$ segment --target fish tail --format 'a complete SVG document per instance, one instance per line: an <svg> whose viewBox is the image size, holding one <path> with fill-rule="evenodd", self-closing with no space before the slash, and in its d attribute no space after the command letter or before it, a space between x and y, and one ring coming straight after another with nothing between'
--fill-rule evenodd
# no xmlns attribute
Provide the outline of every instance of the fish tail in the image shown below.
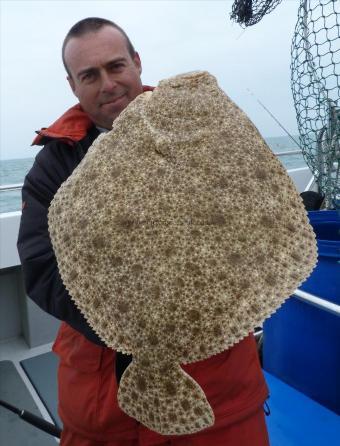
<svg viewBox="0 0 340 446"><path fill-rule="evenodd" d="M197 432L214 424L214 414L201 387L177 364L168 364L162 367L144 367L134 359L122 376L118 393L118 402L121 409L130 416L134 418L152 430L164 435L182 435Z"/></svg>

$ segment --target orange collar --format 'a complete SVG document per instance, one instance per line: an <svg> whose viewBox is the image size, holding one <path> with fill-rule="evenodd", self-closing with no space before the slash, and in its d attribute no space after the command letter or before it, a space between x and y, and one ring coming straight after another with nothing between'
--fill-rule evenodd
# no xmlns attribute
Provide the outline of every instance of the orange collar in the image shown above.
<svg viewBox="0 0 340 446"><path fill-rule="evenodd" d="M43 128L40 130L31 145L44 145L43 141L45 137L66 140L64 141L73 146L75 142L79 141L85 137L89 129L94 125L86 112L85 113L79 103L67 110L60 118L47 128ZM143 86L143 92L148 91L152 91L155 87Z"/></svg>

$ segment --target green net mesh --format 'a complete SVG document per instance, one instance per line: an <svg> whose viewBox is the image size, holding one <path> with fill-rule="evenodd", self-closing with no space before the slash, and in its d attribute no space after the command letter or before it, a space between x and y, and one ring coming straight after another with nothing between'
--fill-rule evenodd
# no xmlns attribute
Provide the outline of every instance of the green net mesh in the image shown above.
<svg viewBox="0 0 340 446"><path fill-rule="evenodd" d="M298 12L298 18L292 43L291 79L293 95L300 137L300 142L305 160L313 173L317 182L319 190L325 197L325 208L330 209L340 209L340 60L340 0L301 0Z"/></svg>
<svg viewBox="0 0 340 446"><path fill-rule="evenodd" d="M236 21L238 23L247 27L253 25L257 23L262 19L264 15L269 13L283 0L235 0L232 6L232 12L230 16L232 20Z"/></svg>

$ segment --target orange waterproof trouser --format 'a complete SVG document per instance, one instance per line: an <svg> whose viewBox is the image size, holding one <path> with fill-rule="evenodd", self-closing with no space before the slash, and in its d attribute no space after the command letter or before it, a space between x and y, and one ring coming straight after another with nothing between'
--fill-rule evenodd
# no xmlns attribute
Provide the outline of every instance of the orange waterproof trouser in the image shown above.
<svg viewBox="0 0 340 446"><path fill-rule="evenodd" d="M150 443L136 439L124 441L125 440L115 440L102 442L98 442L93 440L87 439L71 431L66 426L62 433L60 446L167 446L260 446L269 446L269 441L262 407L257 411L245 419L231 425L207 432L188 437L184 436L169 440L165 436L164 441L157 443Z"/></svg>

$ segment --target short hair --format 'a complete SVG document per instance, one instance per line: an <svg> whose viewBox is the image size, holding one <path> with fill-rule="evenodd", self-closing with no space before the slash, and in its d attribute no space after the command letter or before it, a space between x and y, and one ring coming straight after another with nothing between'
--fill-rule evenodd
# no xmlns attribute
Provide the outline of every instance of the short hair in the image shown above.
<svg viewBox="0 0 340 446"><path fill-rule="evenodd" d="M101 18L95 17L90 17L81 20L71 27L65 38L63 42L62 49L62 59L65 69L69 76L72 76L67 66L65 59L65 49L67 44L71 38L76 37L80 37L88 33L92 32L96 32L105 26L110 26L116 29L125 37L128 51L132 58L135 56L136 52L129 38L123 29L115 23L109 20Z"/></svg>

